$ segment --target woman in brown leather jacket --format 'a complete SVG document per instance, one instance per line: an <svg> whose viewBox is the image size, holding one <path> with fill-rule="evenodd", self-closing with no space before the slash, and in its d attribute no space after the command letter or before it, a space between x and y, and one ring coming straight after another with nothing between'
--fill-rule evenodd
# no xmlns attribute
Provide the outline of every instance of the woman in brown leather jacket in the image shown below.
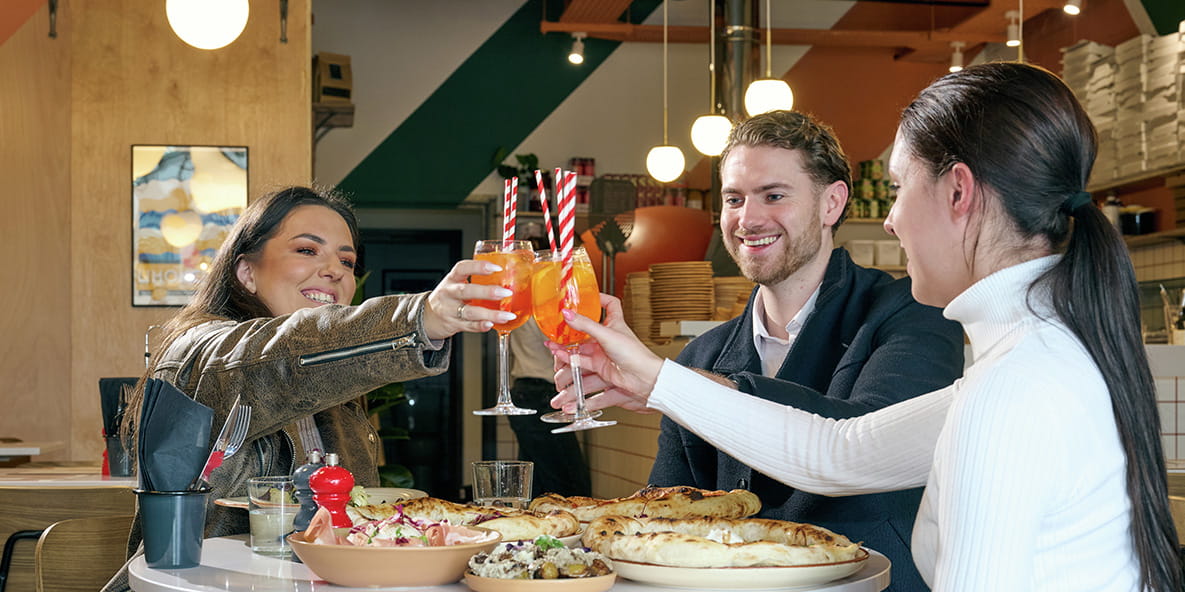
<svg viewBox="0 0 1185 592"><path fill-rule="evenodd" d="M461 331L483 332L514 314L464 304L471 299L498 299L508 295L502 287L468 284L467 277L497 270L492 263L460 260L431 293L376 297L358 306L349 306L356 289L355 274L359 243L356 219L348 204L336 195L293 186L259 199L247 208L220 249L193 300L166 325L164 342L144 377L166 380L214 411L214 426L221 425L237 395L253 409L247 442L211 476L212 499L244 494L246 480L252 476L290 474L305 451L294 424L310 415L326 451L339 453L340 461L363 487L379 485L376 467L379 439L356 399L374 389L390 383L439 374L447 369L452 335ZM248 532L247 512L209 505L205 535L211 537ZM143 379L132 395L125 431L135 433L143 390ZM126 588L126 570L108 585L108 589ZM141 538L136 519L130 544L134 550Z"/></svg>

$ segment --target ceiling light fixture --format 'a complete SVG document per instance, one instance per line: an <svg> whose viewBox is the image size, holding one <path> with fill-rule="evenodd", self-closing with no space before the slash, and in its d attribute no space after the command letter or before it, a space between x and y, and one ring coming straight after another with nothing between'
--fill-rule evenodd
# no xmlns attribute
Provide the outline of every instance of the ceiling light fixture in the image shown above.
<svg viewBox="0 0 1185 592"><path fill-rule="evenodd" d="M646 161L647 170L652 177L661 182L665 183L676 180L684 171L685 159L681 149L668 143L667 67L668 54L667 50L668 38L668 2L663 2L663 144L650 149Z"/></svg>
<svg viewBox="0 0 1185 592"><path fill-rule="evenodd" d="M732 122L726 117L716 113L716 106L715 89L716 85L715 66L715 46L714 42L715 32L715 2L708 2L710 14L709 22L710 36L710 59L709 63L710 101L709 113L698 117L693 123L691 130L691 139L694 146L698 151L707 156L717 156L721 154L726 144L732 128Z"/></svg>
<svg viewBox="0 0 1185 592"><path fill-rule="evenodd" d="M1067 14L1072 16L1076 16L1080 14L1081 10L1082 0L1067 0L1063 7L1063 11Z"/></svg>
<svg viewBox="0 0 1185 592"><path fill-rule="evenodd" d="M746 91L744 99L746 112L751 116L775 110L790 110L793 106L793 92L784 80L772 78L772 21L770 5L770 0L766 0L766 13L765 26L767 38L766 43L766 67L765 78L756 80L751 83Z"/></svg>
<svg viewBox="0 0 1185 592"><path fill-rule="evenodd" d="M950 44L953 49L949 71L953 73L963 70L964 65L964 55L962 49L965 45L965 43L960 41L955 41Z"/></svg>
<svg viewBox="0 0 1185 592"><path fill-rule="evenodd" d="M1007 27L1007 36L1006 45L1009 47L1018 47L1021 43L1020 29L1018 24L1019 18L1019 12L1014 10L1010 10L1005 13L1005 17L1009 20Z"/></svg>
<svg viewBox="0 0 1185 592"><path fill-rule="evenodd" d="M571 51L568 56L568 61L573 64L578 65L582 64L584 61L584 45L583 40L587 35L582 32L572 33L574 40Z"/></svg>
<svg viewBox="0 0 1185 592"><path fill-rule="evenodd" d="M249 12L248 0L166 0L166 15L170 26L179 38L186 43L196 48L210 50L218 49L231 43L242 33L248 20Z"/></svg>

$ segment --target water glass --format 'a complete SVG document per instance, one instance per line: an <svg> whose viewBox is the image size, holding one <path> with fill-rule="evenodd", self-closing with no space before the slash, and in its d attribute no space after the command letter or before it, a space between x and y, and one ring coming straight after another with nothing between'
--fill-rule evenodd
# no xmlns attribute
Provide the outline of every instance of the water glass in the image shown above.
<svg viewBox="0 0 1185 592"><path fill-rule="evenodd" d="M249 502L250 540L251 550L258 554L277 557L289 557L291 550L285 537L293 531L293 522L301 506L294 496L295 488L291 476L262 476L248 479L247 485Z"/></svg>
<svg viewBox="0 0 1185 592"><path fill-rule="evenodd" d="M511 507L524 509L529 505L533 474L533 462L512 460L473 461L474 497L477 505Z"/></svg>

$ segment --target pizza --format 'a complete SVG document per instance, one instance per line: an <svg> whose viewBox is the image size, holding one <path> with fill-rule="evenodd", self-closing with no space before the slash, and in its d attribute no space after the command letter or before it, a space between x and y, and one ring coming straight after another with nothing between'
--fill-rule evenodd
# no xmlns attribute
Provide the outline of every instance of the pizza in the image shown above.
<svg viewBox="0 0 1185 592"><path fill-rule="evenodd" d="M346 511L355 525L374 520L380 520L402 514L414 519L438 522L445 520L454 525L479 526L501 533L504 541L532 540L541 535L563 537L578 534L581 524L572 514L562 511L536 511L505 507L466 505L430 497L424 497L393 503L356 506L348 505Z"/></svg>
<svg viewBox="0 0 1185 592"><path fill-rule="evenodd" d="M602 499L578 496L566 497L548 493L531 501L530 509L540 511L562 510L572 513L582 522L589 522L603 516L611 516L687 518L705 516L720 518L743 518L757 513L761 508L761 503L755 494L746 490L714 491L685 486L669 487L647 487L629 496L613 499Z"/></svg>
<svg viewBox="0 0 1185 592"><path fill-rule="evenodd" d="M658 518L633 518L622 516L606 516L590 522L582 539L583 545L612 559L675 567L706 568L780 566L795 566L843 562L867 556L858 543L853 543L845 537L818 526L770 519L728 519L707 517L684 519Z"/></svg>

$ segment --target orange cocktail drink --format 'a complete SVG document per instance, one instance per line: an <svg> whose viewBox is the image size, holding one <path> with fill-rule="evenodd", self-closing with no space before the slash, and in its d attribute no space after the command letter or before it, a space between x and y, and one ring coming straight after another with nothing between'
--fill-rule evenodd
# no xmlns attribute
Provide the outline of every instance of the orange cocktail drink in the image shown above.
<svg viewBox="0 0 1185 592"><path fill-rule="evenodd" d="M540 254L536 261L532 285L533 313L537 323L544 334L552 341L565 346L578 344L588 339L588 335L567 326L562 316L563 309L567 306L580 314L595 320L600 320L601 306L596 278L586 253L581 248L573 252L573 286L562 286L562 263L559 256L546 252Z"/></svg>
<svg viewBox="0 0 1185 592"><path fill-rule="evenodd" d="M591 319L600 321L601 307L596 278L586 252L580 248L572 251L573 266L571 280L567 285L563 282L561 257L556 253L542 252L537 256L532 284L533 313L538 326L550 340L566 347L569 352L575 354L579 344L590 338L587 334L573 329L563 320L562 311L569 309ZM572 386L577 396L575 413L557 411L541 416L542 421L571 424L555 429L551 433L560 433L613 425L615 421L598 421L594 419L602 413L598 410L590 412L586 409L578 356L571 356Z"/></svg>
<svg viewBox="0 0 1185 592"><path fill-rule="evenodd" d="M534 409L520 408L514 405L509 388L509 361L508 342L511 331L523 325L532 313L531 280L534 264L534 252L530 241L496 240L477 241L474 252L474 259L493 262L501 267L501 271L492 274L470 276L471 284L498 285L511 291L511 296L497 300L471 300L467 304L514 313L517 317L510 321L492 325L498 336L498 372L499 384L497 402L493 407L473 411L478 415L523 415L536 413Z"/></svg>
<svg viewBox="0 0 1185 592"><path fill-rule="evenodd" d="M492 262L502 267L502 271L488 275L475 275L470 278L471 284L498 285L513 292L511 296L498 300L473 300L469 303L489 309L512 312L518 317L506 323L495 324L493 328L500 333L508 333L524 324L532 313L531 278L533 269L534 253L529 242L523 241L513 241L507 245L519 245L515 250L507 250L475 253L474 259Z"/></svg>

